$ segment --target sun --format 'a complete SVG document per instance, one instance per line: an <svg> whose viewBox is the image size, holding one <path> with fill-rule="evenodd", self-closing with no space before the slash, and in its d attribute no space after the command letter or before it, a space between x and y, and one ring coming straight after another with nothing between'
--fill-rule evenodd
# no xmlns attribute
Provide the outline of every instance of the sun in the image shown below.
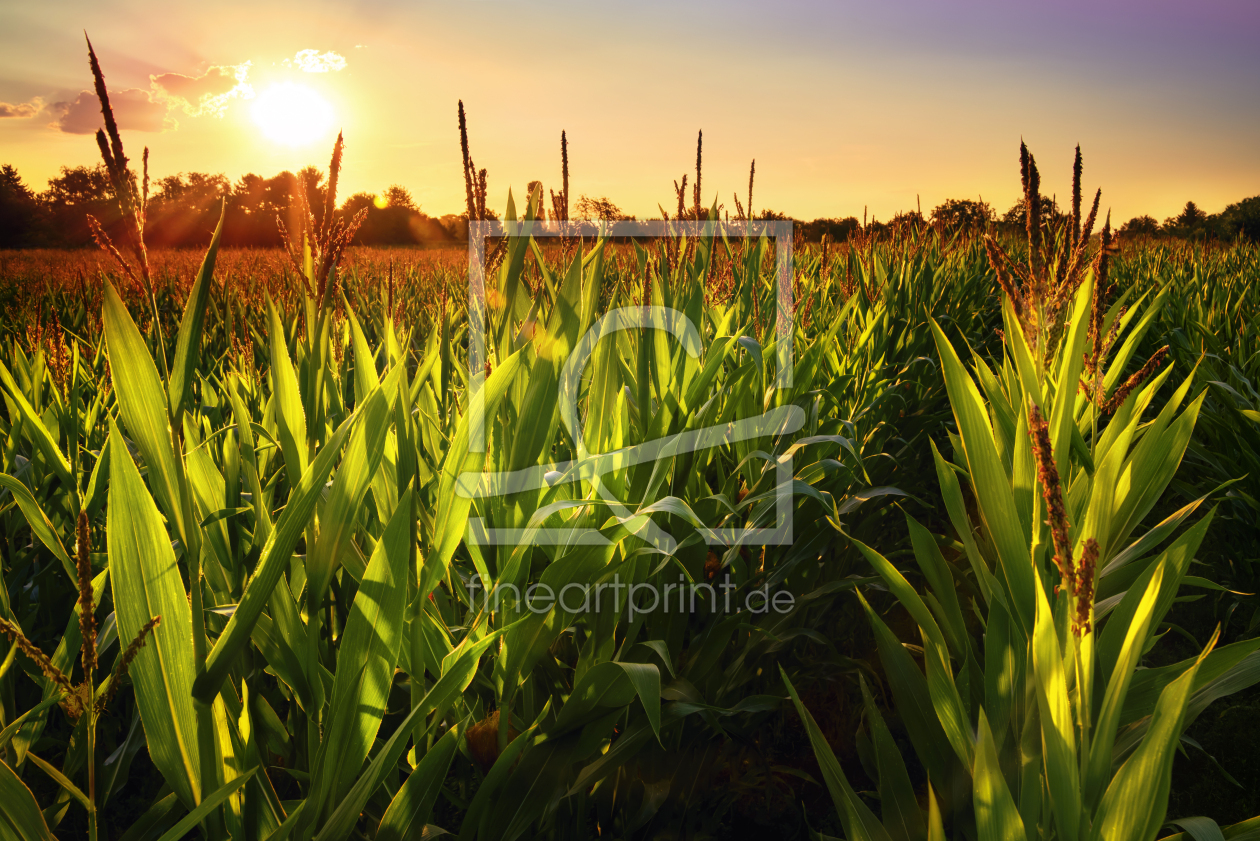
<svg viewBox="0 0 1260 841"><path fill-rule="evenodd" d="M334 115L332 107L324 98L308 87L290 82L273 85L259 96L252 107L253 118L267 138L277 143L292 146L302 146L325 138L332 128Z"/></svg>

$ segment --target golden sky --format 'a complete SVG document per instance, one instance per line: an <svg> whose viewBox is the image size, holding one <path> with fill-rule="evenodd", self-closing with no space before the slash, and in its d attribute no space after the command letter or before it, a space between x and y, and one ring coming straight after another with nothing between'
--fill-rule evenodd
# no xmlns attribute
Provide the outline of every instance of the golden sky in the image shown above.
<svg viewBox="0 0 1260 841"><path fill-rule="evenodd" d="M474 160L489 171L490 203L501 211L510 186L518 196L532 179L558 189L560 131L569 134L573 195L605 196L641 218L673 205L673 181L694 170L696 131L704 129L704 200L733 207L732 192L746 192L749 160L757 158L756 210L769 207L803 218L871 214L882 219L921 203L925 211L947 198L985 198L1002 213L1017 199L1020 138L1038 155L1045 192L1067 195L1074 144L1084 149L1086 187L1100 186L1118 222L1145 212L1163 219L1191 199L1210 212L1260 191L1260 49L1260 4L1241 0L1016 3L981 0L879 4L848 2L713 3L520 0L198 3L65 1L55 5L7 3L0 11L0 163L11 163L38 190L64 165L95 164L95 109L83 37L86 28L102 62L133 158L150 145L154 177L185 171L267 175L313 163L325 168L336 130L344 129L347 146L342 196L402 183L428 214L459 212L464 205L455 102L466 102ZM311 135L293 146L294 121Z"/></svg>

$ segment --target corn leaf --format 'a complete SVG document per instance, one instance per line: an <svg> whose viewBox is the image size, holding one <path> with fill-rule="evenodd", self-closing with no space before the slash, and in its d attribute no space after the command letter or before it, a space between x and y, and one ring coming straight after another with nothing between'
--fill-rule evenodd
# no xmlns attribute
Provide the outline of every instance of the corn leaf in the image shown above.
<svg viewBox="0 0 1260 841"><path fill-rule="evenodd" d="M462 734L463 726L462 722L450 729L424 756L394 797L382 818L375 837L379 841L404 841L415 836L428 822Z"/></svg>
<svg viewBox="0 0 1260 841"><path fill-rule="evenodd" d="M170 416L178 424L188 400L192 383L200 357L200 348L205 315L213 282L214 266L226 215L226 198L221 204L221 214L202 262L189 294L178 332L175 355L169 378Z"/></svg>
<svg viewBox="0 0 1260 841"><path fill-rule="evenodd" d="M113 595L121 640L133 640L149 620L160 615L161 621L129 667L152 760L187 809L194 809L201 799L196 719L191 695L195 667L192 643L192 622L188 598L166 529L115 424L111 426L113 453L107 511L108 550L111 562Z"/></svg>
<svg viewBox="0 0 1260 841"><path fill-rule="evenodd" d="M15 841L53 841L53 837L49 830L44 817L32 793L7 763L0 762L0 834Z"/></svg>
<svg viewBox="0 0 1260 841"><path fill-rule="evenodd" d="M891 841L891 837L884 827L851 787L825 737L811 714L801 701L786 672L780 667L781 676L803 724L823 774L824 779L840 817L847 838L853 841Z"/></svg>

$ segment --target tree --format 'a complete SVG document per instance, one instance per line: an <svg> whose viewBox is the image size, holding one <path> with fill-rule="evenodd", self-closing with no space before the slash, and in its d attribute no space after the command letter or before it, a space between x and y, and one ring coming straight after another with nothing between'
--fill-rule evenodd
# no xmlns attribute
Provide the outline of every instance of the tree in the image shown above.
<svg viewBox="0 0 1260 841"><path fill-rule="evenodd" d="M933 210L930 217L931 221L949 232L972 230L982 230L996 217L992 208L987 202L962 199L948 199Z"/></svg>
<svg viewBox="0 0 1260 841"><path fill-rule="evenodd" d="M108 200L110 188L108 176L103 165L99 164L94 167L81 166L72 168L61 167L61 176L49 180L48 188L42 196L45 202L55 205L83 205Z"/></svg>
<svg viewBox="0 0 1260 841"><path fill-rule="evenodd" d="M1260 196L1254 196L1228 206L1220 215L1220 224L1226 236L1232 237L1240 236L1253 242L1260 242Z"/></svg>
<svg viewBox="0 0 1260 841"><path fill-rule="evenodd" d="M844 242L856 231L861 227L859 220L852 216L846 218L820 218L798 225L802 237L808 242L820 242L823 236L827 236L832 243Z"/></svg>
<svg viewBox="0 0 1260 841"><path fill-rule="evenodd" d="M1143 215L1131 219L1122 225L1118 231L1119 235L1124 237L1145 236L1154 236L1161 232L1159 223L1153 216Z"/></svg>
<svg viewBox="0 0 1260 841"><path fill-rule="evenodd" d="M0 248L10 248L29 247L43 240L43 221L41 209L34 194L24 183L14 167L6 164L0 167Z"/></svg>
<svg viewBox="0 0 1260 841"><path fill-rule="evenodd" d="M1040 213L1043 229L1052 227L1068 217L1061 212L1054 198L1044 195L1040 195ZM1025 230L1027 226L1027 210L1024 200L1019 200L1001 218L1002 224L1021 230Z"/></svg>
<svg viewBox="0 0 1260 841"><path fill-rule="evenodd" d="M576 206L576 218L607 221L633 221L635 217L624 214L619 207L606 197L593 197L582 194L579 199Z"/></svg>
<svg viewBox="0 0 1260 841"><path fill-rule="evenodd" d="M224 175L192 172L173 175L160 179L147 211L146 241L152 247L201 247L207 245L218 222L222 199L231 194L231 184Z"/></svg>
<svg viewBox="0 0 1260 841"><path fill-rule="evenodd" d="M397 208L401 208L414 211L418 211L419 209L414 202L410 192L399 184L393 184L387 189L383 195L386 207Z"/></svg>
<svg viewBox="0 0 1260 841"><path fill-rule="evenodd" d="M64 245L81 246L93 242L86 220L87 215L93 215L112 237L119 218L116 203L110 200L111 190L107 173L102 163L94 167L61 167L61 175L49 180L47 190L39 197L49 213L51 225L59 242Z"/></svg>
<svg viewBox="0 0 1260 841"><path fill-rule="evenodd" d="M901 231L919 230L923 228L926 223L921 213L917 210L905 211L896 213L889 224L890 228Z"/></svg>
<svg viewBox="0 0 1260 841"><path fill-rule="evenodd" d="M1169 227L1173 227L1192 230L1203 225L1207 220L1207 214L1192 201L1188 201L1179 216L1171 218Z"/></svg>

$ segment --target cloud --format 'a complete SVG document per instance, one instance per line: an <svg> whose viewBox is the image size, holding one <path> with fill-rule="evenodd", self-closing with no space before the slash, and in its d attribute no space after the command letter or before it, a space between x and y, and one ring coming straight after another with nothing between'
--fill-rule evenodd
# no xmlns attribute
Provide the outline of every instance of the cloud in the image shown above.
<svg viewBox="0 0 1260 841"><path fill-rule="evenodd" d="M110 93L110 100L119 128L139 131L158 132L176 128L178 124L168 114L168 107L165 102L154 99L149 91L138 89L125 89ZM48 109L58 118L51 125L63 132L73 134L90 134L103 127L103 120L98 100L92 91L83 91L74 100L53 103Z"/></svg>
<svg viewBox="0 0 1260 841"><path fill-rule="evenodd" d="M172 73L149 76L154 98L166 101L171 108L178 107L191 116L211 115L222 117L230 101L236 98L249 99L255 95L248 81L248 74L251 63L247 61L238 65L210 66L202 75L194 76Z"/></svg>
<svg viewBox="0 0 1260 841"><path fill-rule="evenodd" d="M33 117L41 111L44 103L42 97L34 97L31 101L24 103L12 104L4 102L0 102L0 119L7 118L23 119Z"/></svg>
<svg viewBox="0 0 1260 841"><path fill-rule="evenodd" d="M284 66L291 67L310 73L323 73L342 70L346 67L347 63L345 58L332 50L321 54L315 49L306 49L297 52L294 58L284 60Z"/></svg>

